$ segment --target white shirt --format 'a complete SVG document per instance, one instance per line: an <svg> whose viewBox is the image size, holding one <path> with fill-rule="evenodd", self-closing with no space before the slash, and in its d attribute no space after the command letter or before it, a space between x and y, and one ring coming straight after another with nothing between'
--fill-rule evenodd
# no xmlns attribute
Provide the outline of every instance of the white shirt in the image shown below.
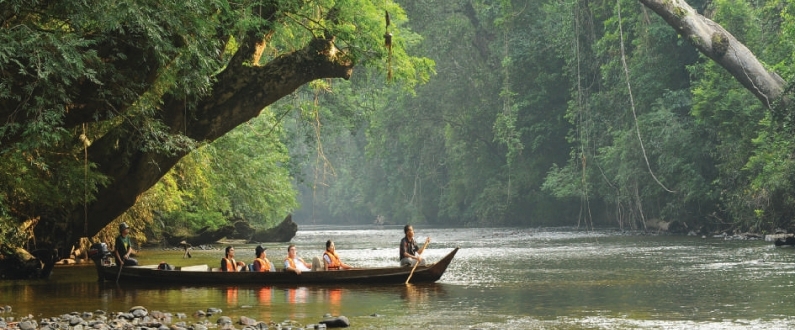
<svg viewBox="0 0 795 330"><path fill-rule="evenodd" d="M297 257L293 259L293 261L296 267L295 268L303 272L304 271L311 271L311 269L306 267L304 263ZM284 268L286 269L291 266L290 265L289 261L285 259L284 264Z"/></svg>

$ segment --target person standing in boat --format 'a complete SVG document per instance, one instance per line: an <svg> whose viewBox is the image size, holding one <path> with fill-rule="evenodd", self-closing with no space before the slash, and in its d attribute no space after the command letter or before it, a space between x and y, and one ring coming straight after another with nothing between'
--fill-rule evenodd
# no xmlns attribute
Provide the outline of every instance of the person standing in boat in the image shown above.
<svg viewBox="0 0 795 330"><path fill-rule="evenodd" d="M404 227L405 236L401 239L399 252L400 256L400 266L409 266L413 267L418 261L420 266L425 266L425 260L421 257L424 247L418 249L414 236L414 231L413 226L407 224ZM427 237L425 244L430 243L430 237Z"/></svg>
<svg viewBox="0 0 795 330"><path fill-rule="evenodd" d="M350 269L354 267L348 265L341 261L335 250L335 243L331 240L326 241L326 250L323 255L324 270L337 270Z"/></svg>
<svg viewBox="0 0 795 330"><path fill-rule="evenodd" d="M267 248L262 248L264 247L258 245L255 249L256 258L253 263L253 271L258 272L271 272L275 271L274 265L268 260L266 256L266 252Z"/></svg>
<svg viewBox="0 0 795 330"><path fill-rule="evenodd" d="M230 245L225 248L225 257L221 261L220 270L226 272L237 272L239 267L244 267L246 266L244 262L234 260L235 253L235 249Z"/></svg>
<svg viewBox="0 0 795 330"><path fill-rule="evenodd" d="M313 265L306 262L301 258L297 256L297 250L295 244L290 244L288 247L288 255L284 262L284 269L287 271L291 271L299 275L303 272L312 270Z"/></svg>
<svg viewBox="0 0 795 330"><path fill-rule="evenodd" d="M120 235L116 237L114 246L115 252L116 261L118 265L129 266L134 266L138 265L138 261L130 256L137 252L132 248L129 232L130 232L130 227L125 223L121 223L119 226Z"/></svg>

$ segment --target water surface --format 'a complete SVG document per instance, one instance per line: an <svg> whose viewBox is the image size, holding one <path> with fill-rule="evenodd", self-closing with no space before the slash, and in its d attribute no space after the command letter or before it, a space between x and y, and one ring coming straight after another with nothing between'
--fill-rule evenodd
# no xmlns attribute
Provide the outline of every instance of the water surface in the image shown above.
<svg viewBox="0 0 795 330"><path fill-rule="evenodd" d="M222 283L203 287L106 282L99 284L93 267L58 267L49 281L0 281L0 304L13 306L12 316L33 315L37 317L54 316L74 311L125 311L136 304L154 310L190 314L215 306L235 320L242 316L277 322L289 319L305 325L319 322L325 313L348 316L354 329L400 329L423 328L448 329L638 329L780 329L795 328L793 280L795 249L775 247L769 242L678 236L630 234L607 230L492 228L461 229L423 228L419 225L415 230L419 241L430 235L433 241L424 255L431 261L439 259L455 247L462 247L446 273L436 284L418 285L288 287L263 285L227 286ZM356 266L389 266L397 264L397 249L403 227L374 227L369 229L303 226L293 240L304 259L321 254L326 240L332 238L343 261ZM192 259L182 259L182 250L145 249L138 257L142 264L154 264L165 261L178 266L205 263L216 267L223 253L223 245L216 245L212 251L192 250ZM280 262L286 254L286 244L267 243L270 261ZM255 245L235 245L237 259L251 262Z"/></svg>

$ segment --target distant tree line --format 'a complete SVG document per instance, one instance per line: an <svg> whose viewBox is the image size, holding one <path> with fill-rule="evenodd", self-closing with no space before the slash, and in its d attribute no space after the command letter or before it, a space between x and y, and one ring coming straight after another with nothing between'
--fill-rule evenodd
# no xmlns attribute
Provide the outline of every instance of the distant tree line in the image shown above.
<svg viewBox="0 0 795 330"><path fill-rule="evenodd" d="M790 227L795 209L791 94L795 25L792 1L654 1L571 2L502 0L301 2L290 0L135 2L100 1L95 3L12 0L0 4L0 154L0 231L6 244L68 245L83 237L114 236L115 223L125 221L156 238L160 231L190 232L243 219L267 228L292 211L298 223L416 223L457 226L611 226L642 230L649 221L677 221L692 230L746 230L763 232Z"/></svg>
<svg viewBox="0 0 795 330"><path fill-rule="evenodd" d="M795 26L793 1L641 1L455 1L403 1L412 28L423 36L419 54L434 59L437 74L413 94L388 86L372 93L373 81L355 76L351 82L372 117L342 135L332 117L322 127L323 162L305 161L304 173L309 184L301 188L299 218L372 223L379 215L389 223L420 223L471 226L511 225L532 226L616 226L627 229L644 229L650 221L677 221L681 230L707 231L726 230L766 232L791 228L795 205L791 89ZM317 104L333 113L342 104L351 105L345 93L328 93Z"/></svg>

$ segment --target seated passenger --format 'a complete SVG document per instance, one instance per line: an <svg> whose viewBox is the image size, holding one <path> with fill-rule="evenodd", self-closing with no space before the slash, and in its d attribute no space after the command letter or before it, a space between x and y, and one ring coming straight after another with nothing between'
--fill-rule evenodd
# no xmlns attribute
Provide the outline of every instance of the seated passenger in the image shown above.
<svg viewBox="0 0 795 330"><path fill-rule="evenodd" d="M253 263L253 271L258 272L270 272L275 271L275 267L266 257L266 252L264 252L268 249L261 246L257 246L255 249L256 258Z"/></svg>
<svg viewBox="0 0 795 330"><path fill-rule="evenodd" d="M349 269L353 268L353 267L342 262L338 255L336 254L334 241L328 240L326 243L326 250L323 255L324 270L334 270Z"/></svg>
<svg viewBox="0 0 795 330"><path fill-rule="evenodd" d="M244 267L246 266L244 262L236 261L234 258L235 253L234 252L234 248L231 246L227 246L225 250L225 258L221 258L221 266L220 264L221 271L228 272L235 272L239 271L239 267Z"/></svg>
<svg viewBox="0 0 795 330"><path fill-rule="evenodd" d="M284 262L284 270L294 272L299 275L305 271L311 271L312 265L306 262L301 258L297 256L296 246L293 244L288 245L288 255Z"/></svg>

